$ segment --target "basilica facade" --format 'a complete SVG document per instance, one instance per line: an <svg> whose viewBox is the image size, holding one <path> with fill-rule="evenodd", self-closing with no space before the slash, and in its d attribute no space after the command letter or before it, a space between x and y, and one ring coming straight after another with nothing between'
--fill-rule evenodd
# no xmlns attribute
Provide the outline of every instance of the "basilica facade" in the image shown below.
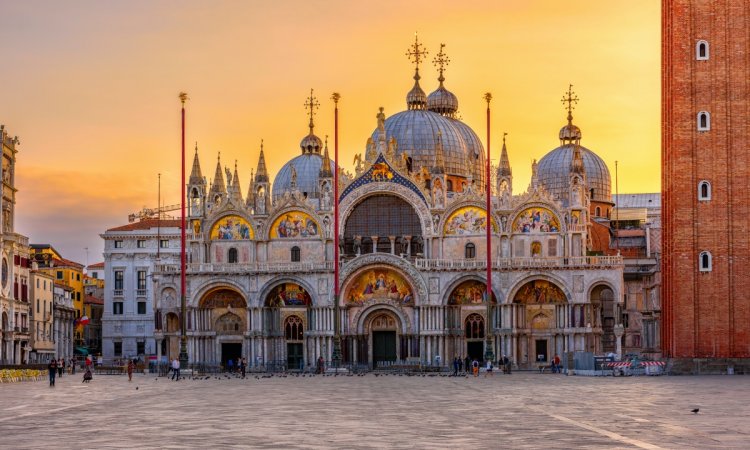
<svg viewBox="0 0 750 450"><path fill-rule="evenodd" d="M354 172L336 171L326 143L316 136L313 122L315 102L311 93L309 129L296 154L272 179L266 167L262 143L258 162L244 197L236 164L232 172L218 161L211 182L205 180L197 147L186 191L188 208L186 322L190 362L222 363L243 356L250 366L276 364L293 370L332 358L335 322L339 320L343 363L374 367L403 362L429 364L458 357L482 358L489 345L496 358L506 354L518 367L535 367L569 351L618 352L623 329L618 320L623 294L623 259L591 253L590 229L597 216L607 217L612 207L610 173L601 158L581 145L581 130L574 124L569 101L568 120L559 132L560 145L533 163L533 176L526 190L516 189L505 143L492 180L485 179L485 150L475 131L457 117L458 99L446 87L440 49L438 88L428 95L421 89L418 65L404 110L388 117L380 107L373 132L355 161ZM180 285L179 260L171 254L156 265L153 278L155 302L155 345L160 356L177 357L179 350ZM334 233L340 235L340 307L334 309ZM486 296L486 225L491 226L492 298ZM486 211L485 183L492 183L491 212ZM339 204L339 228L334 229L334 204ZM339 197L334 199L334 176L338 176Z"/></svg>

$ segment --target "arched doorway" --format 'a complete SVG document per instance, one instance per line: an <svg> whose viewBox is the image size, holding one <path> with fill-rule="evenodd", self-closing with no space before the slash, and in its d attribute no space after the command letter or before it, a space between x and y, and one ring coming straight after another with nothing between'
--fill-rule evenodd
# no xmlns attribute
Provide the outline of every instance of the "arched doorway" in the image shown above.
<svg viewBox="0 0 750 450"><path fill-rule="evenodd" d="M192 329L198 332L195 338L195 347L197 351L198 361L219 364L225 367L231 358L234 362L244 355L243 346L243 335L247 328L247 304L243 296L231 286L221 286L209 291L202 297L194 314L194 322Z"/></svg>
<svg viewBox="0 0 750 450"><path fill-rule="evenodd" d="M368 197L355 206L346 220L344 232L343 254L350 257L377 252L409 256L416 256L423 253L422 227L420 219L413 207L406 201L394 195L379 194Z"/></svg>
<svg viewBox="0 0 750 450"><path fill-rule="evenodd" d="M565 309L567 302L567 297L560 287L548 280L538 279L527 282L514 294L513 301L515 308L515 322L522 330L517 339L517 346L514 350L516 357L516 361L520 367L535 367L539 365L548 365L555 354L560 355L565 347L563 330L565 326Z"/></svg>
<svg viewBox="0 0 750 450"><path fill-rule="evenodd" d="M487 313L486 290L486 284L483 280L470 279L461 282L452 289L448 298L448 305L446 309L446 326L452 339L453 349L452 353L448 355L449 360L455 357L483 360L486 332L493 327L484 319ZM492 299L492 306L498 303L493 292ZM483 327L480 333L476 327L480 325Z"/></svg>
<svg viewBox="0 0 750 450"><path fill-rule="evenodd" d="M485 327L484 319L480 314L472 313L464 320L464 335L466 343L466 354L470 360L475 360L482 361L484 357L484 349Z"/></svg>
<svg viewBox="0 0 750 450"><path fill-rule="evenodd" d="M615 352L616 348L616 337L614 333L614 329L616 322L616 303L614 299L614 294L611 288L606 285L598 285L592 289L590 297L591 307L593 311L586 315L582 312L578 313L578 316L585 320L586 324L596 329L601 329L601 337L597 343L595 351L606 353Z"/></svg>
<svg viewBox="0 0 750 450"><path fill-rule="evenodd" d="M399 344L399 337L400 321L394 313L388 310L382 309L378 309L369 314L366 319L364 325L364 329L367 339L370 343L369 354L370 355L369 362L373 368L384 367L391 365L396 361L400 359Z"/></svg>
<svg viewBox="0 0 750 450"><path fill-rule="evenodd" d="M266 297L264 304L264 333L268 339L268 363L278 368L284 368L290 370L299 370L304 369L305 364L313 360L312 356L306 355L304 334L307 327L308 309L312 304L311 296L306 289L296 282L287 282L275 286Z"/></svg>
<svg viewBox="0 0 750 450"><path fill-rule="evenodd" d="M180 324L178 314L171 312L166 314L165 318L166 330L166 334L165 338L162 342L162 354L166 356L170 361L173 359L178 357L179 353L179 338Z"/></svg>

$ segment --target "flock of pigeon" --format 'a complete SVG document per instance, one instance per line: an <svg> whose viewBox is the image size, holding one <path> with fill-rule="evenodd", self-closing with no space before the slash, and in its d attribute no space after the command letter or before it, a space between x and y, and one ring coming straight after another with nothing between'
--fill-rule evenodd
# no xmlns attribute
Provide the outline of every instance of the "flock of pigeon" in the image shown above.
<svg viewBox="0 0 750 450"><path fill-rule="evenodd" d="M469 374L463 374L455 375L447 373L416 373L380 372L368 373L325 373L321 374L305 373L265 373L261 374L253 373L247 374L245 378L238 374L234 373L226 374L228 373L197 376L186 376L181 378L181 380L201 381L212 380L253 379L257 380L275 378L303 378L326 377L364 377L370 375L376 377L452 377L458 377L469 378ZM158 381L159 377L155 377L155 381Z"/></svg>

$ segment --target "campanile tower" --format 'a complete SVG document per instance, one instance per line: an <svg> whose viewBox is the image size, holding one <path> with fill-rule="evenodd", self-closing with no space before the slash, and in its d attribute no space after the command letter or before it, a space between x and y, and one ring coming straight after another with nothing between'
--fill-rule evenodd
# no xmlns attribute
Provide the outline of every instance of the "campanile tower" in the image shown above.
<svg viewBox="0 0 750 450"><path fill-rule="evenodd" d="M750 151L750 0L662 0L662 128L663 244L662 291L663 311L662 340L664 355L686 362L695 358L720 359L729 366L739 362L724 358L750 358L750 182L748 165ZM682 368L695 370L700 362Z"/></svg>

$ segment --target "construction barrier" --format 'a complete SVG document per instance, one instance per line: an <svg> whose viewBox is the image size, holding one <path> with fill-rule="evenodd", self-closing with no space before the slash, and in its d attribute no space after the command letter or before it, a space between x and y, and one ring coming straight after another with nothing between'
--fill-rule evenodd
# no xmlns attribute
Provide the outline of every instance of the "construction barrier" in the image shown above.
<svg viewBox="0 0 750 450"><path fill-rule="evenodd" d="M2 369L0 372L0 383L5 383L27 381L36 381L45 380L48 375L47 371L32 369Z"/></svg>

